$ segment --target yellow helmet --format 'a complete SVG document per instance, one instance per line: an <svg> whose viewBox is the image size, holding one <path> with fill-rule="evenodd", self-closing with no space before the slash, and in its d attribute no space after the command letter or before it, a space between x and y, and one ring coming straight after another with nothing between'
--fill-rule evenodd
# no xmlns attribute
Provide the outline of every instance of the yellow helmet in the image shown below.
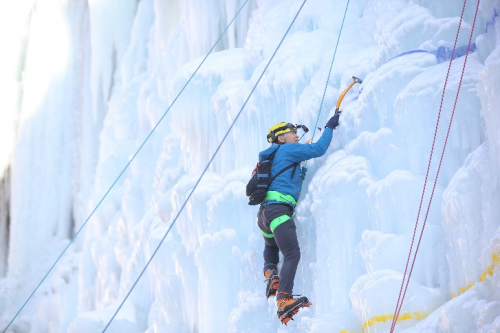
<svg viewBox="0 0 500 333"><path fill-rule="evenodd" d="M276 142L275 141L279 135L284 134L290 132L297 132L297 128L294 124L284 122L280 122L272 126L269 130L267 136L267 141L270 143Z"/></svg>

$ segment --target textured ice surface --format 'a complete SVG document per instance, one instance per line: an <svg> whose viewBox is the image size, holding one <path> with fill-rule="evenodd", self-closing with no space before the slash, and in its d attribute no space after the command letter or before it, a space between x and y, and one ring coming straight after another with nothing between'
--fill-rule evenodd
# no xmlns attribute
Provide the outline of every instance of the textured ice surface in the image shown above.
<svg viewBox="0 0 500 333"><path fill-rule="evenodd" d="M288 121L314 127L345 7L345 1L309 0L218 154L141 279L108 330L114 332L386 332L390 328L418 212L441 99L463 1L351 0L318 124L322 127L334 110L338 96L354 75L365 80L345 96L339 125L326 155L308 163L309 169L295 217L301 253L294 292L308 296L314 306L302 310L286 328L277 319L274 298L266 299L262 271L263 238L255 223L256 207L248 206L243 190L260 151L267 147L266 130L276 122ZM0 249L0 327L5 327L77 230L82 225L184 85L244 1L211 0L207 1L107 1L71 2L39 1L31 15L27 48L12 47L9 54L25 56L20 113L8 113L6 120L19 119L11 166L12 173L8 259L6 244ZM85 228L11 327L16 332L85 332L102 330L156 249L254 85L302 1L250 0L244 9L87 224ZM482 0L472 40L474 52L469 55L443 161L418 256L396 330L408 332L500 332L500 133L500 45L499 0ZM421 216L425 216L455 99L477 2L468 1L446 90ZM0 87L2 94L21 84L17 81ZM0 237L8 232L6 223L0 223Z"/></svg>

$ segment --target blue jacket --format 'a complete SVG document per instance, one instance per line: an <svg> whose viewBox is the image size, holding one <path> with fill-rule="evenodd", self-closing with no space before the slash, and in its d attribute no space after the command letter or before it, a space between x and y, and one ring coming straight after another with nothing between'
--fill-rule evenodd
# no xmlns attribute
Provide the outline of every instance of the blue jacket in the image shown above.
<svg viewBox="0 0 500 333"><path fill-rule="evenodd" d="M316 143L308 144L292 143L288 143L280 145L275 144L263 151L259 155L259 161L267 158L280 146L274 158L271 170L271 178L284 168L296 162L301 162L306 160L324 155L330 144L332 137L333 130L329 128L325 128L322 136ZM276 178L269 187L268 191L277 191L291 196L298 201L302 186L302 181L300 177L300 166L298 166L294 174L293 179L291 176L294 168L288 169ZM278 201L265 201L263 205L278 203Z"/></svg>

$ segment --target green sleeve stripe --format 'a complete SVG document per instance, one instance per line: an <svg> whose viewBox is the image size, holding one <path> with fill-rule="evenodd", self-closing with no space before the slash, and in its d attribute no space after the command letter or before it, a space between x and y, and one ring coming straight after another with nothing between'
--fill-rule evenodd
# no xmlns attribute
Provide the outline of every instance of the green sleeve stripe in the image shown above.
<svg viewBox="0 0 500 333"><path fill-rule="evenodd" d="M285 214L286 215L282 215L272 220L270 224L270 229L273 233L275 229L275 228L292 218L290 216Z"/></svg>

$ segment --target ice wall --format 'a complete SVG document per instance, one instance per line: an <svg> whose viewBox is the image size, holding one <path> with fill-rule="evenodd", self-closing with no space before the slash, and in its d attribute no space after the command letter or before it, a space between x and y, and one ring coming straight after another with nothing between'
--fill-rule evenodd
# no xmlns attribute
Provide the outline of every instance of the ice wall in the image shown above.
<svg viewBox="0 0 500 333"><path fill-rule="evenodd" d="M51 1L37 1L29 8L30 18L24 72L22 78L22 95L18 137L12 163L12 174L8 273L7 278L2 280L0 310L6 316L11 316L11 308L20 307L74 234L74 227L80 225L88 203L88 192L92 187L98 148L97 140L104 114L91 105L90 60L89 6L86 1L55 2ZM56 330L66 327L76 312L75 298L70 295L76 282L75 271L76 258L69 252L53 279L40 289L41 296L57 295L49 298L54 305L59 311L42 310L43 323L32 316L33 311L21 314L21 319L15 328L22 331L34 327L47 327L52 321ZM40 305L35 298L33 306L36 310Z"/></svg>
<svg viewBox="0 0 500 333"><path fill-rule="evenodd" d="M114 332L378 332L389 331L418 210L443 87L463 2L351 0L318 126L322 126L333 113L337 97L354 75L365 80L345 97L340 125L326 155L307 164L309 170L295 218L302 255L295 283L295 292L309 296L314 306L301 310L294 323L283 328L276 317L274 300L264 298L262 237L255 223L256 208L248 206L243 190L259 151L267 147L265 136L270 125L285 120L314 127L346 2L309 0L231 133L152 262L109 329ZM20 132L14 155L8 276L0 282L0 325L7 324L66 243L100 200L166 110L244 1L75 1L62 3L38 1L32 20L33 41L28 48ZM77 240L14 324L13 330L86 332L102 330L158 245L251 90L302 1L294 0L250 1L104 201ZM469 55L446 152L416 264L397 327L397 331L500 331L499 187L497 174L500 168L497 106L499 101L499 1L483 0L473 35L475 51ZM455 57L449 76L427 189L432 188L465 57ZM468 1L457 45L463 50L471 31L476 2ZM65 54L65 62L53 61L55 51ZM424 213L430 196L429 190L424 197Z"/></svg>
<svg viewBox="0 0 500 333"><path fill-rule="evenodd" d="M0 3L0 45L2 45L2 51L0 55L0 93L1 107L0 114L1 118L0 125L1 140L0 147L0 260L0 277L5 276L7 265L8 239L10 219L9 214L10 192L10 165L12 161L12 154L16 134L17 120L20 110L20 102L22 94L22 87L21 83L25 62L26 46L27 44L31 1L27 0L16 3Z"/></svg>
<svg viewBox="0 0 500 333"><path fill-rule="evenodd" d="M4 277L6 273L7 261L7 254L9 246L9 239L8 239L10 224L10 209L9 205L10 201L10 171L8 168L0 181L0 243L2 244L0 247L0 276Z"/></svg>

